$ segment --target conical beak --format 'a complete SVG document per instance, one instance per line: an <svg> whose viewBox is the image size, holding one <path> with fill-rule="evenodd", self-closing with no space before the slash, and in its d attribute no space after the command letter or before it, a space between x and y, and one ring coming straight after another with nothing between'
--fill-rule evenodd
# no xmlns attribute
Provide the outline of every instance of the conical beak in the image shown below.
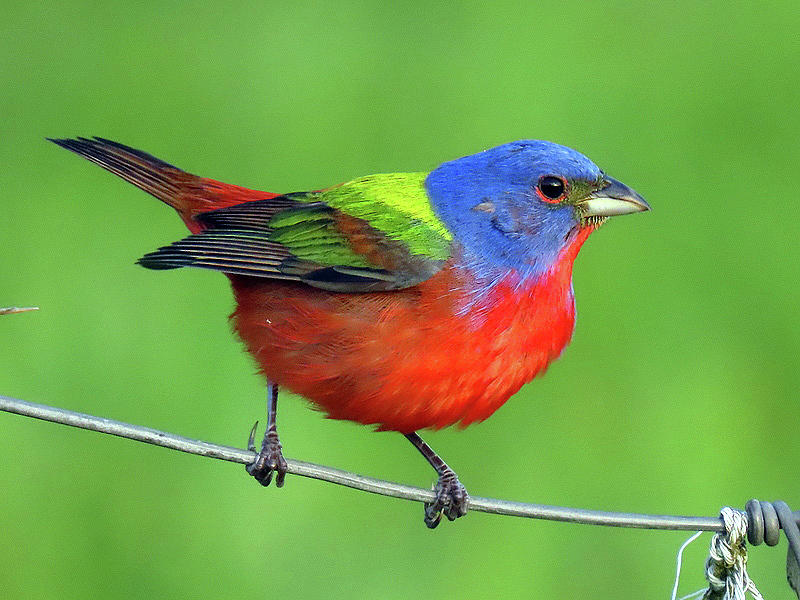
<svg viewBox="0 0 800 600"><path fill-rule="evenodd" d="M642 196L629 187L611 177L605 176L606 186L594 192L585 200L578 204L581 210L581 216L586 217L592 216L605 217L647 211L652 209Z"/></svg>

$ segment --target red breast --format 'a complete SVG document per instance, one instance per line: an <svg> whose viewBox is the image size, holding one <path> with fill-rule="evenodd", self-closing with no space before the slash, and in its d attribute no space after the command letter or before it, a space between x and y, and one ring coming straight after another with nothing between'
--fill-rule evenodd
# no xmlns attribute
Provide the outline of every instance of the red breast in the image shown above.
<svg viewBox="0 0 800 600"><path fill-rule="evenodd" d="M349 420L407 433L424 428L440 428L459 423L462 427L487 418L511 396L560 355L572 336L575 314L571 282L573 260L591 230L587 228L579 232L552 269L534 282L521 282L514 272L475 299L475 283L468 272L450 266L416 287L400 291L358 294L331 293L299 284L230 276L238 305L232 317L236 329L268 379L310 400L331 418Z"/></svg>

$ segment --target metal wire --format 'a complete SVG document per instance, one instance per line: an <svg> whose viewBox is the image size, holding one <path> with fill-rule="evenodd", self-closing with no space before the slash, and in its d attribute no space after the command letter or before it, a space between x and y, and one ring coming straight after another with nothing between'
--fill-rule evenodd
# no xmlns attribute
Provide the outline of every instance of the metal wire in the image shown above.
<svg viewBox="0 0 800 600"><path fill-rule="evenodd" d="M16 414L126 438L202 456L244 464L252 463L256 455L249 451L193 439L141 426L7 397L0 395L0 410ZM494 514L576 523L619 527L664 530L709 531L724 532L724 525L718 516L708 517L677 516L611 512L516 502L482 497L470 496L469 510ZM386 496L421 502L434 501L434 491L382 480L312 463L288 459L288 473ZM793 514L795 522L800 520L800 513Z"/></svg>

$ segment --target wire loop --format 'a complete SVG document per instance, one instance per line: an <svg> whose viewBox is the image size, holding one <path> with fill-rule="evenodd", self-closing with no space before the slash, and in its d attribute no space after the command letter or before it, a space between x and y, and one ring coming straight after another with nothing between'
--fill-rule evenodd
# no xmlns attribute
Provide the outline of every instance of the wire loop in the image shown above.
<svg viewBox="0 0 800 600"><path fill-rule="evenodd" d="M770 546L774 546L779 542L781 529L783 530L788 542L789 547L787 555L787 579L790 585L800 600L800 529L792 512L786 502L782 501L767 502L752 499L746 503L747 527L747 539L751 545L756 546L765 543Z"/></svg>
<svg viewBox="0 0 800 600"><path fill-rule="evenodd" d="M769 502L752 499L746 503L745 509L747 516L747 538L749 543L755 547L765 542L768 546L775 546L779 542L781 529L787 532L788 538L788 530L792 525L797 528L795 520L784 515L791 512L785 502L781 501Z"/></svg>

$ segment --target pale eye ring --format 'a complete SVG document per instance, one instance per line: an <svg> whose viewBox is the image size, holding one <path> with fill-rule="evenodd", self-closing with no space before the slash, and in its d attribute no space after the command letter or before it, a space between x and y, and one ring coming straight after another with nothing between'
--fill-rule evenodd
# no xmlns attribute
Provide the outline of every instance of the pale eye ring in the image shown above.
<svg viewBox="0 0 800 600"><path fill-rule="evenodd" d="M549 203L557 203L564 199L567 193L567 183L562 177L551 175L543 175L539 180L536 187L536 191L542 200Z"/></svg>

